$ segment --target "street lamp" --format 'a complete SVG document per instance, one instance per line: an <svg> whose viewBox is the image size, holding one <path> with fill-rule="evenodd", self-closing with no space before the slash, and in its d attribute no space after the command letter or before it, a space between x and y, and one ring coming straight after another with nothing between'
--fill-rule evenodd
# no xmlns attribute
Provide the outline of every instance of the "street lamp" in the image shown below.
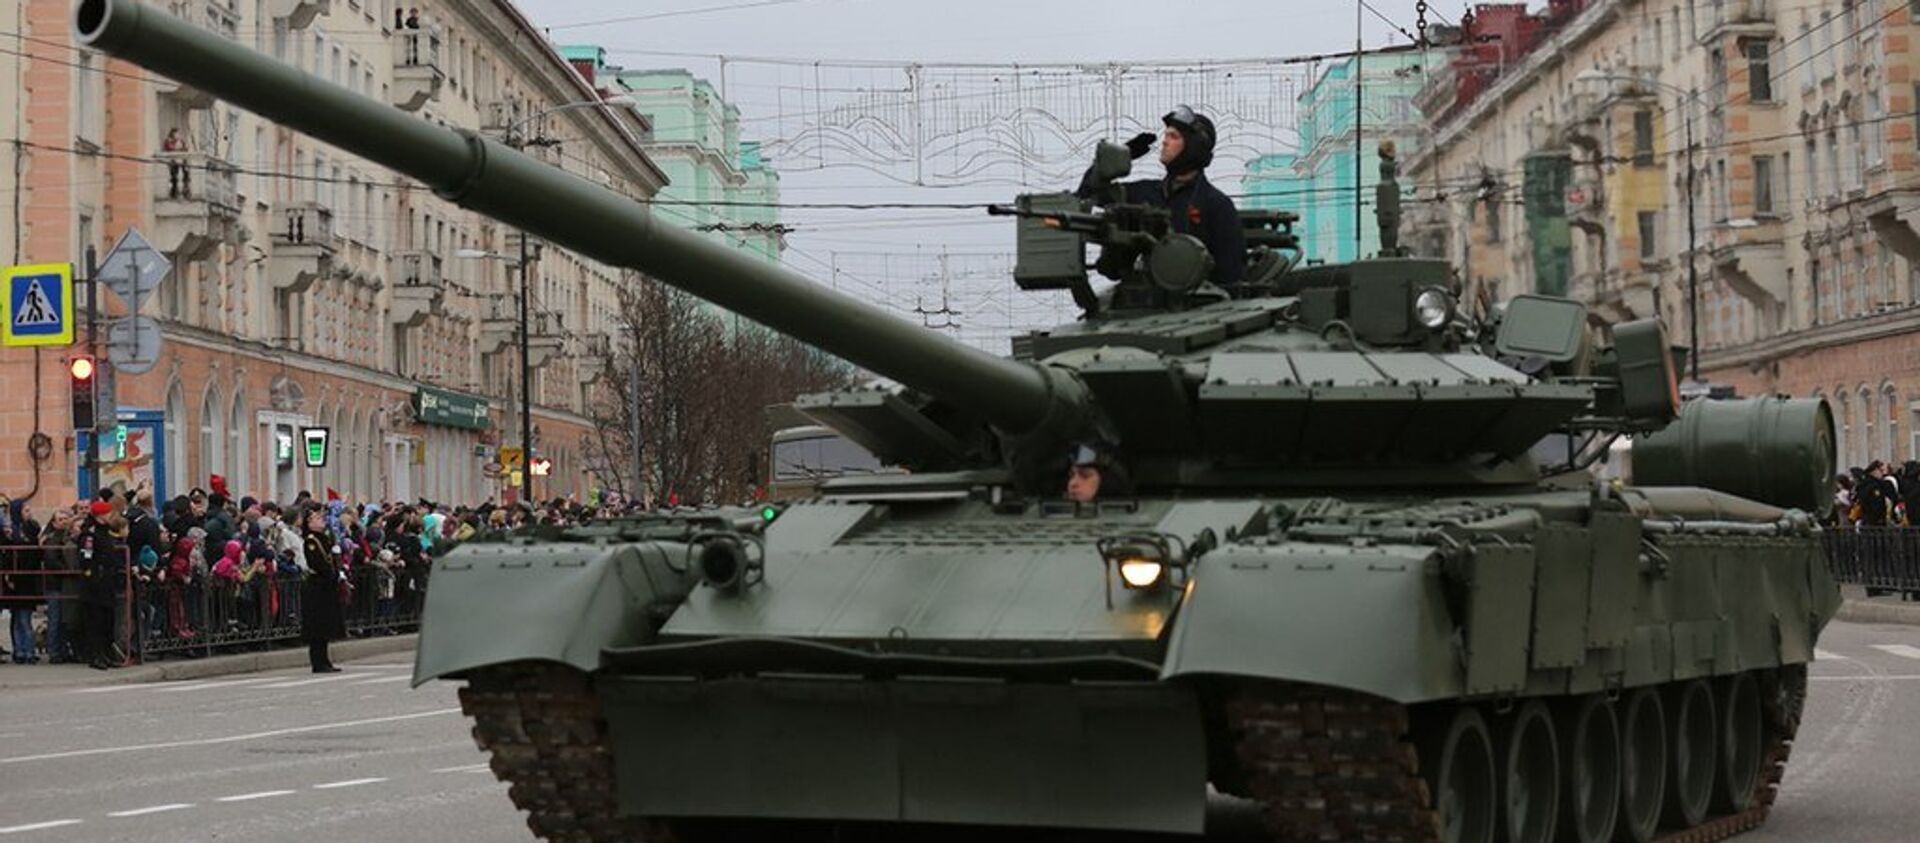
<svg viewBox="0 0 1920 843"><path fill-rule="evenodd" d="M520 240L520 254L517 260L501 253L474 249L458 249L454 255L461 259L484 259L501 260L518 271L520 283L518 326L518 340L521 404L520 410L522 457L521 468L521 498L531 507L532 501L531 461L533 456L531 410L532 401L531 386L529 326L529 305L530 289L526 235L522 233Z"/></svg>
<svg viewBox="0 0 1920 843"><path fill-rule="evenodd" d="M1673 92L1682 100L1686 140L1685 174L1684 191L1686 195L1688 244L1687 252L1688 268L1688 312L1690 381L1700 382L1700 347L1698 327L1699 284L1697 258L1697 235L1695 205L1695 176L1693 114L1691 105L1698 101L1697 93L1655 79L1623 74L1612 74L1591 68L1576 75L1576 81L1589 84L1616 81L1624 81Z"/></svg>

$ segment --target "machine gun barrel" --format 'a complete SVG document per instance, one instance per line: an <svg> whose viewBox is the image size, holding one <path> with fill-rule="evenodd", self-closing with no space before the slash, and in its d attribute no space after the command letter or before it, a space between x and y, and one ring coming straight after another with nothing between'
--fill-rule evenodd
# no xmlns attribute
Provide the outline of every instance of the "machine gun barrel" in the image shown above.
<svg viewBox="0 0 1920 843"><path fill-rule="evenodd" d="M832 291L782 267L771 265L658 220L644 203L538 161L476 133L439 127L278 61L135 0L84 0L74 13L79 43L178 81L416 179L449 201L609 264L633 269L874 372L970 410L1007 433L1022 434L1037 428L1064 397L1055 376L1037 366L989 354L887 314L883 309Z"/></svg>

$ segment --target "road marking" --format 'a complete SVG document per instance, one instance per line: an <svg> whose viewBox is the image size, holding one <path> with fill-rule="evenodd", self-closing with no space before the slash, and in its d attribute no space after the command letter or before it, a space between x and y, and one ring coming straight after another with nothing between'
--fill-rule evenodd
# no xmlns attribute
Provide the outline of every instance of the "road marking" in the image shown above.
<svg viewBox="0 0 1920 843"><path fill-rule="evenodd" d="M1844 660L1847 658L1825 650L1815 649L1814 654L1816 660L1825 661Z"/></svg>
<svg viewBox="0 0 1920 843"><path fill-rule="evenodd" d="M356 686L409 681L412 677L409 675L399 675L397 676L384 676L368 679L363 679L352 684Z"/></svg>
<svg viewBox="0 0 1920 843"><path fill-rule="evenodd" d="M273 790L223 797L215 801L226 803L247 801L293 794L294 790Z"/></svg>
<svg viewBox="0 0 1920 843"><path fill-rule="evenodd" d="M358 779L340 781L314 785L314 789L332 789L350 787L384 782L389 780L383 777L371 777Z"/></svg>
<svg viewBox="0 0 1920 843"><path fill-rule="evenodd" d="M1920 647L1902 644L1876 644L1871 647L1896 656L1912 659L1920 660Z"/></svg>
<svg viewBox="0 0 1920 843"><path fill-rule="evenodd" d="M0 827L0 834L10 834L68 826L81 823L80 819L64 819L38 823L7 827Z"/></svg>
<svg viewBox="0 0 1920 843"><path fill-rule="evenodd" d="M490 766L486 763L480 763L450 767L441 768L431 771L434 773L470 773L475 772L490 771Z"/></svg>
<svg viewBox="0 0 1920 843"><path fill-rule="evenodd" d="M258 686L264 689L278 689L293 688L356 678L353 674L343 672L338 674L326 675L314 678L285 682L280 682Z"/></svg>
<svg viewBox="0 0 1920 843"><path fill-rule="evenodd" d="M106 816L117 818L140 816L195 807L194 803L172 803L167 804L110 813Z"/></svg>
<svg viewBox="0 0 1920 843"><path fill-rule="evenodd" d="M127 683L97 687L75 689L70 693L87 694L98 694L150 688L151 686L145 683L136 683L131 682Z"/></svg>
<svg viewBox="0 0 1920 843"><path fill-rule="evenodd" d="M0 765L6 765L48 760L124 753L139 751L213 745L251 741L289 735L402 721L456 713L460 711L457 706L414 713L295 727L259 732L210 738L78 750L4 758L0 758Z"/></svg>
<svg viewBox="0 0 1920 843"><path fill-rule="evenodd" d="M246 685L269 681L267 678L253 678L255 679L229 680L167 685L156 688L157 692L168 693L177 693Z"/></svg>

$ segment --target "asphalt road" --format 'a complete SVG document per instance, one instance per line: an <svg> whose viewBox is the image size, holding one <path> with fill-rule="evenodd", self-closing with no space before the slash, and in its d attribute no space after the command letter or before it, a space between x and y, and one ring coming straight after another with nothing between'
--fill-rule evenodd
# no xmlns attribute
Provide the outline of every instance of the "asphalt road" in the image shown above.
<svg viewBox="0 0 1920 843"><path fill-rule="evenodd" d="M533 839L472 744L448 682L408 691L403 656L349 664L347 673L325 676L289 671L210 680L140 685L10 691L0 696L0 841L40 841L399 840L456 843L526 843ZM1754 843L1805 842L1904 843L1920 836L1913 781L1920 772L1920 627L1835 625L1822 640L1805 721L1778 805L1766 827L1741 839ZM1223 827L1246 819L1239 807L1222 805Z"/></svg>

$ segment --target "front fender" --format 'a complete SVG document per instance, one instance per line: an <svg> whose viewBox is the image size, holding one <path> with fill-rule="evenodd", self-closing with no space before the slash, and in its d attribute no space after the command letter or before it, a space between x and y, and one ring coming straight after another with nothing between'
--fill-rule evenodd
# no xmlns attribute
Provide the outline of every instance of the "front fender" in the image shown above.
<svg viewBox="0 0 1920 843"><path fill-rule="evenodd" d="M1162 677L1225 675L1325 685L1368 693L1405 704L1462 694L1461 666L1453 643L1454 625L1444 600L1439 566L1431 548L1406 546L1353 547L1302 543L1228 546L1207 554L1195 567L1193 582L1173 625Z"/></svg>
<svg viewBox="0 0 1920 843"><path fill-rule="evenodd" d="M413 685L487 665L526 660L558 661L588 672L599 668L604 649L650 643L666 608L682 601L695 580L687 570L685 545L667 542L617 543L465 544L434 563L427 595L413 676Z"/></svg>

